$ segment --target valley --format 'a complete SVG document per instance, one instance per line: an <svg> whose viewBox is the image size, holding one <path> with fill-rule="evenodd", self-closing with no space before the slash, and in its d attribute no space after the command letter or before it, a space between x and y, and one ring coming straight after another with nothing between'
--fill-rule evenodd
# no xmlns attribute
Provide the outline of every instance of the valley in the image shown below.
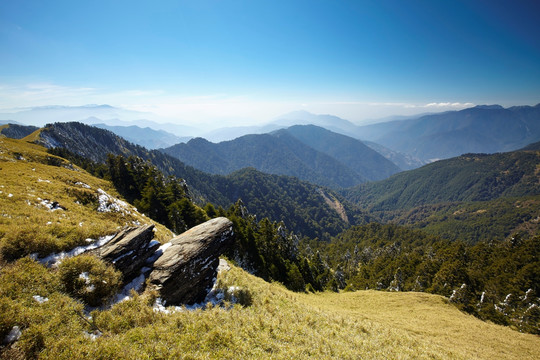
<svg viewBox="0 0 540 360"><path fill-rule="evenodd" d="M465 154L405 171L355 138L312 125L298 125L264 134L246 136L216 144L201 138L154 151L132 143L108 130L79 123L53 123L43 128L3 125L1 139L0 308L6 316L0 319L1 357L10 358L155 357L166 352L169 357L252 358L268 357L333 358L535 358L540 329L539 260L540 184L538 142L510 152L490 154ZM68 289L60 269L48 268L36 261L115 233L127 226L155 225L154 240L165 245L173 236L215 217L227 217L233 223L234 245L223 254L232 268L220 272L213 290L221 300L211 299L192 308L163 307L157 293L140 286L119 304L105 297L94 308ZM151 334L149 341L142 342L142 334ZM114 266L105 262L94 269ZM220 329L209 326L220 321Z"/></svg>

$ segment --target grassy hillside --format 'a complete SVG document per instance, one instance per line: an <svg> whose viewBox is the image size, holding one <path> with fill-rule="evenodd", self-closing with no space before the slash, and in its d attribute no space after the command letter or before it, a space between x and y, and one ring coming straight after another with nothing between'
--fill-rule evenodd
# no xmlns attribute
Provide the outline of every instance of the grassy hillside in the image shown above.
<svg viewBox="0 0 540 360"><path fill-rule="evenodd" d="M117 232L120 227L137 223L147 223L151 221L140 214L131 206L118 199L118 195L109 182L97 179L63 159L47 153L43 147L20 140L0 138L0 255L10 259L38 252L41 257L52 252L63 251L86 243L87 238L97 239L98 237ZM158 238L164 240L173 234L160 225L157 234Z"/></svg>
<svg viewBox="0 0 540 360"><path fill-rule="evenodd" d="M235 267L219 275L218 288L230 297L230 290L243 293L244 305L208 306L204 309L155 309L153 294L146 294L118 304L107 310L94 311L86 322L76 314L81 311L81 305L55 290L53 285L32 287L19 276L14 279L6 278L17 270L32 270L37 274L50 272L39 266L21 263L14 265L20 268L6 269L0 277L0 291L5 297L8 281L16 282L19 287L18 293L7 298L8 303L15 302L18 312L11 310L8 322L26 325L18 344L3 350L2 358L38 357L42 359L81 359L85 358L126 359L156 358L169 359L257 359L264 358L281 359L302 358L325 359L449 359L535 359L540 342L537 336L518 333L507 328L483 322L460 312L439 296L417 293L392 293L369 291L347 293L295 294L274 283L267 283ZM37 292L50 299L42 303L33 300L32 295Z"/></svg>
<svg viewBox="0 0 540 360"><path fill-rule="evenodd" d="M492 359L534 359L538 357L537 349L540 344L540 337L533 335L521 334L507 328L484 322L459 311L441 296L410 292L406 293L384 292L370 290L346 293L324 293L302 297L307 304L318 307L322 312L332 312L338 315L373 323L384 328L404 333L404 341L408 338L414 340L417 353L411 358L421 358L433 352L435 358ZM386 358L395 358L392 354Z"/></svg>
<svg viewBox="0 0 540 360"><path fill-rule="evenodd" d="M121 201L109 182L95 178L61 158L47 153L42 147L20 140L0 138L0 253L4 257L0 261L0 341L17 326L21 333L19 341L7 346L0 346L0 359L89 359L143 359L147 358L184 359L217 358L221 359L300 358L327 359L385 359L389 358L414 359L498 359L534 359L540 344L539 336L521 334L508 328L486 323L460 312L440 296L417 293L372 292L301 294L288 291L278 283L268 283L235 267L219 275L215 291L227 301L220 306L212 305L195 309L173 309L156 306L156 294L147 292L109 307L90 309L67 293L62 268L47 268L24 255L38 252L41 256L54 251L66 250L85 243L87 238L94 238L113 233L126 224L151 222L148 218L137 213L133 207ZM170 239L171 232L157 224L157 239L163 241Z"/></svg>

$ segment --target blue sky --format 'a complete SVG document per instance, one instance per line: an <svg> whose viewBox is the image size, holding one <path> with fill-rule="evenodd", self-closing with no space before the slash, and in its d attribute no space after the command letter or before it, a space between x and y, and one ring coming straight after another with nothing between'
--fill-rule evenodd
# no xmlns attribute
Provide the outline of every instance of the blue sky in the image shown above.
<svg viewBox="0 0 540 360"><path fill-rule="evenodd" d="M536 1L413 1L255 1L214 0L172 1L52 1L0 0L0 108L103 103L135 110L149 111L187 122L219 122L244 123L267 120L284 112L303 109L317 113L330 113L355 121L386 116L462 108L474 104L497 103L507 106L540 103L540 3Z"/></svg>

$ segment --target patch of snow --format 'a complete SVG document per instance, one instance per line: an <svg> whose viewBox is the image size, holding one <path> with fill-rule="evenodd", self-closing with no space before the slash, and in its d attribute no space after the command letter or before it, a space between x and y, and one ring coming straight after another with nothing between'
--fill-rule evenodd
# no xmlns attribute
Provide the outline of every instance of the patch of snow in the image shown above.
<svg viewBox="0 0 540 360"><path fill-rule="evenodd" d="M44 180L40 178L38 178L38 182L52 183L51 182L50 180Z"/></svg>
<svg viewBox="0 0 540 360"><path fill-rule="evenodd" d="M99 194L98 198L99 204L97 211L100 212L119 212L124 215L132 213L129 210L129 205L123 201L120 200L108 194L100 188L97 190Z"/></svg>
<svg viewBox="0 0 540 360"><path fill-rule="evenodd" d="M19 327L17 326L13 326L13 327L9 333L3 340L3 344L10 344L16 341L21 337L22 333Z"/></svg>
<svg viewBox="0 0 540 360"><path fill-rule="evenodd" d="M223 271L229 271L231 268L227 261L224 259L219 258L219 264L217 270L218 272Z"/></svg>
<svg viewBox="0 0 540 360"><path fill-rule="evenodd" d="M33 299L39 303L43 303L48 301L49 299L38 295L34 295L33 298Z"/></svg>
<svg viewBox="0 0 540 360"><path fill-rule="evenodd" d="M534 293L533 288L532 290L531 288L527 290L525 294L521 297L519 298L523 301L525 301L529 300L529 299L532 295Z"/></svg>
<svg viewBox="0 0 540 360"><path fill-rule="evenodd" d="M95 285L91 283L91 280L88 272L82 272L79 276L80 279L83 279L88 286L86 287L86 291L91 292L93 292L95 289Z"/></svg>
<svg viewBox="0 0 540 360"><path fill-rule="evenodd" d="M45 207L51 211L64 210L64 209L58 202L45 199L40 202L41 205ZM40 200L39 197L38 200Z"/></svg>
<svg viewBox="0 0 540 360"><path fill-rule="evenodd" d="M67 252L53 253L44 258L40 259L37 258L37 254L33 254L31 255L41 263L50 267L57 266L64 258L68 258L79 255L87 251L95 249L102 246L112 239L115 235L109 235L101 237L96 241L90 239L86 239L87 242L92 242L88 245L84 246L79 246Z"/></svg>
<svg viewBox="0 0 540 360"><path fill-rule="evenodd" d="M14 196L12 195L14 194L10 193L8 194L8 198L10 198Z"/></svg>
<svg viewBox="0 0 540 360"><path fill-rule="evenodd" d="M156 245L161 244L156 240L154 239L150 241L147 246L148 247L150 248Z"/></svg>
<svg viewBox="0 0 540 360"><path fill-rule="evenodd" d="M154 262L163 254L165 250L169 248L172 244L171 242L167 242L159 247L154 253L151 257L149 257L146 261L147 264L150 264Z"/></svg>
<svg viewBox="0 0 540 360"><path fill-rule="evenodd" d="M95 332L89 333L85 331L84 332L85 337L86 337L91 340L94 341L99 337L103 335L102 334L99 330L96 330Z"/></svg>
<svg viewBox="0 0 540 360"><path fill-rule="evenodd" d="M88 189L90 189L92 188L88 185L82 182L76 182L75 185Z"/></svg>
<svg viewBox="0 0 540 360"><path fill-rule="evenodd" d="M121 259L132 254L133 252L134 254L134 250L132 250L126 253L121 255L112 261L113 265L114 264Z"/></svg>
<svg viewBox="0 0 540 360"><path fill-rule="evenodd" d="M145 282L145 277L144 272L145 271L141 270L141 274L129 283L125 285L121 292L118 293L114 298L112 303L114 304L127 300L131 298L131 292L132 290L137 291L141 290Z"/></svg>
<svg viewBox="0 0 540 360"><path fill-rule="evenodd" d="M80 273L78 277L81 279L84 279L86 284L89 284L90 283L90 279L89 274L88 272L83 272L81 273Z"/></svg>
<svg viewBox="0 0 540 360"><path fill-rule="evenodd" d="M165 307L166 302L161 299L162 298L157 298L155 302L153 307L153 311L156 312L167 314L169 314L173 313L177 311L182 311L182 307L177 306L173 306Z"/></svg>
<svg viewBox="0 0 540 360"><path fill-rule="evenodd" d="M52 222L50 221L45 224L47 225L52 225Z"/></svg>

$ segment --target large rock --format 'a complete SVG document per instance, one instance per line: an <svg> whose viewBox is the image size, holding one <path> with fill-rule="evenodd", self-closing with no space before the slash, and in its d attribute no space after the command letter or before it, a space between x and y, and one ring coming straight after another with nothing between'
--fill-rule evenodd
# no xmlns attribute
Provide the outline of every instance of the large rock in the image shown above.
<svg viewBox="0 0 540 360"><path fill-rule="evenodd" d="M106 261L114 265L118 270L122 272L124 282L128 282L139 275L146 262L154 253L160 244L156 241L152 241L154 234L154 225L149 224L139 227L130 227L125 229L120 232L112 239L100 248L94 250L94 254Z"/></svg>
<svg viewBox="0 0 540 360"><path fill-rule="evenodd" d="M219 262L219 256L232 244L233 226L232 222L226 218L220 217L194 227L171 240L171 244L155 262L153 269L149 276L150 283L148 287L159 292L161 298L168 304L193 304L203 301L212 286L217 273L217 269Z"/></svg>

